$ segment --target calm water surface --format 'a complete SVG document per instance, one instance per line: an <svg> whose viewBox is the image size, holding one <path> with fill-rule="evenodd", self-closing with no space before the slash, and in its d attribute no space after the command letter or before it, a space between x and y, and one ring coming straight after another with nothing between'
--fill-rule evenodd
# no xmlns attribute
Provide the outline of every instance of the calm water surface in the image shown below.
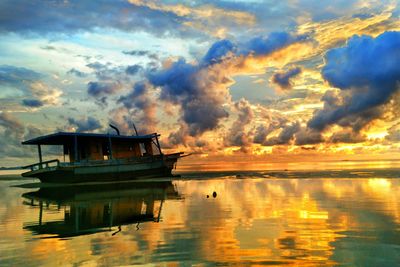
<svg viewBox="0 0 400 267"><path fill-rule="evenodd" d="M0 266L61 266L68 265L91 266L132 265L181 266L213 266L217 265L250 266L264 265L275 266L400 266L400 187L400 170L380 170L376 171L299 172L201 173L186 175L181 179L165 181L66 187L37 187L34 180L0 180ZM13 186L27 184L22 187Z"/></svg>

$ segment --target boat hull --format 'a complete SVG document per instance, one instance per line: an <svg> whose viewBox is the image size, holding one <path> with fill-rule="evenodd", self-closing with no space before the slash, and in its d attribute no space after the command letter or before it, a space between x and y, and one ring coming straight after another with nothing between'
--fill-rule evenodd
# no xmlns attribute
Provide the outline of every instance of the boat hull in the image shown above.
<svg viewBox="0 0 400 267"><path fill-rule="evenodd" d="M103 165L98 165L90 166L86 165L78 166L59 166L31 171L21 175L25 177L34 177L40 179L41 182L50 183L71 183L94 182L121 181L133 180L160 177L167 177L172 176L172 168L171 164L167 164L163 161L154 161L156 162L147 163Z"/></svg>

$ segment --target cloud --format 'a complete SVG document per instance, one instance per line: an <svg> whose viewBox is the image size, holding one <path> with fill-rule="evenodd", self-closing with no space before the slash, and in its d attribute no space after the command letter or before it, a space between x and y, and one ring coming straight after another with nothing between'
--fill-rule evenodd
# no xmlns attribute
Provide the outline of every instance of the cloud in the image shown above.
<svg viewBox="0 0 400 267"><path fill-rule="evenodd" d="M131 65L126 68L125 72L129 75L133 75L137 74L141 69L142 71L142 67L140 65L134 64L136 65Z"/></svg>
<svg viewBox="0 0 400 267"><path fill-rule="evenodd" d="M110 82L107 81L103 82L89 82L87 85L87 90L88 94L94 97L98 97L105 96L116 93L118 91L122 88L122 84L118 82Z"/></svg>
<svg viewBox="0 0 400 267"><path fill-rule="evenodd" d="M227 40L224 39L216 42L211 46L206 54L203 58L203 62L207 65L216 63L220 63L230 52L235 52L236 48L236 47L231 41Z"/></svg>
<svg viewBox="0 0 400 267"><path fill-rule="evenodd" d="M236 114L237 112L237 119L234 121L225 138L225 145L230 146L240 146L242 151L247 151L247 147L251 144L251 141L248 133L245 132L245 127L251 122L254 117L254 113L249 102L243 98L234 103L233 107Z"/></svg>
<svg viewBox="0 0 400 267"><path fill-rule="evenodd" d="M228 98L228 94L221 85L227 84L231 81L218 71L214 71L200 66L187 63L183 58L172 64L169 68L155 72L150 72L148 75L149 82L155 86L161 87L161 100L171 102L175 104L180 104L182 112L181 120L188 125L189 135L194 136L199 135L205 132L216 128L220 119L228 117L228 113L223 106L226 102Z"/></svg>
<svg viewBox="0 0 400 267"><path fill-rule="evenodd" d="M85 119L77 120L73 118L68 118L68 122L70 125L75 127L77 132L89 132L97 130L102 128L100 121L90 116Z"/></svg>
<svg viewBox="0 0 400 267"><path fill-rule="evenodd" d="M332 143L360 143L366 141L366 136L356 132L349 130L342 130L344 131L335 132L332 134L328 141Z"/></svg>
<svg viewBox="0 0 400 267"><path fill-rule="evenodd" d="M301 128L301 126L299 122L294 122L288 124L284 126L279 134L279 135L269 138L263 142L263 145L267 146L284 145L288 144L293 140L295 135Z"/></svg>
<svg viewBox="0 0 400 267"><path fill-rule="evenodd" d="M228 117L228 113L225 109L225 103L230 101L229 87L233 82L231 77L247 71L252 72L251 60L255 60L259 57L264 59L257 62L257 70L264 64L270 64L267 60L268 55L272 54L296 42L302 42L307 39L303 36L299 37L284 33L273 33L266 37L256 37L247 42L237 45L228 40L223 40L215 42L210 48L200 62L189 63L182 58L165 66L161 69L148 71L146 76L148 80L153 86L161 88L160 99L163 101L170 102L176 105L180 105L182 114L179 121L188 127L181 127L181 130L187 130L189 136L198 136L207 131L213 130L217 128L221 120Z"/></svg>
<svg viewBox="0 0 400 267"><path fill-rule="evenodd" d="M273 32L267 36L262 36L256 37L252 39L244 45L242 52L243 54L247 54L251 53L255 55L266 55L271 53L277 50L287 46L293 43L307 41L308 38L307 35L295 35L285 32Z"/></svg>
<svg viewBox="0 0 400 267"><path fill-rule="evenodd" d="M302 127L295 135L295 145L301 146L303 145L307 145L318 144L324 141L322 134L318 131L316 131L312 129L306 127Z"/></svg>
<svg viewBox="0 0 400 267"><path fill-rule="evenodd" d="M193 28L190 29L186 26L182 25L181 21L177 15L173 13L167 13L141 6L136 6L131 4L126 1L114 1L100 0L95 3L88 1L40 1L27 3L23 1L4 0L0 2L0 32L15 32L23 34L36 35L34 34L44 35L51 34L60 35L77 33L85 31L95 31L98 29L115 29L126 32L143 31L153 33L160 36L173 35L179 35L183 36L189 34L194 36Z"/></svg>
<svg viewBox="0 0 400 267"><path fill-rule="evenodd" d="M155 53L147 50L132 50L130 51L122 51L123 54L134 56L146 56L151 59L155 60L159 60L159 56Z"/></svg>
<svg viewBox="0 0 400 267"><path fill-rule="evenodd" d="M44 105L43 102L37 99L23 99L22 102L23 105L29 107L40 107Z"/></svg>
<svg viewBox="0 0 400 267"><path fill-rule="evenodd" d="M26 68L4 65L0 65L0 85L13 90L12 94L11 102L17 100L25 106L34 107L38 107L46 105L56 105L59 103L59 99L63 92L57 88L53 88L41 80L46 76L32 70Z"/></svg>
<svg viewBox="0 0 400 267"><path fill-rule="evenodd" d="M327 127L334 124L351 127L356 131L360 130L373 120L382 117L384 110L384 106L388 104L394 94L399 91L400 85L400 32L386 32L375 38L368 36L355 36L349 40L346 46L328 51L326 55L326 64L322 70L322 74L325 80L332 86L341 89L337 94L330 92L326 93L322 100L324 101L324 108L315 112L314 116L308 123L309 127L322 132Z"/></svg>
<svg viewBox="0 0 400 267"><path fill-rule="evenodd" d="M398 123L396 124L391 126L388 130L388 135L384 138L386 139L393 142L400 142L400 123Z"/></svg>
<svg viewBox="0 0 400 267"><path fill-rule="evenodd" d="M25 89L28 89L30 83L38 80L44 77L40 74L32 70L25 68L6 65L1 65L0 68L0 84L12 86Z"/></svg>
<svg viewBox="0 0 400 267"><path fill-rule="evenodd" d="M17 135L22 135L24 131L24 127L22 123L16 118L11 114L7 112L4 112L0 113L0 126L13 132Z"/></svg>
<svg viewBox="0 0 400 267"><path fill-rule="evenodd" d="M6 112L2 112L0 115L0 153L6 160L11 158L10 164L14 166L21 164L27 159L25 158L31 158L37 153L34 149L21 145L21 142L30 138L39 136L43 133L38 129L32 126L26 126L16 117L12 113Z"/></svg>
<svg viewBox="0 0 400 267"><path fill-rule="evenodd" d="M143 7L147 7L148 9L174 15L181 20L183 25L189 28L197 30L201 32L206 32L207 34L219 37L225 37L226 33L226 28L245 28L255 24L256 20L255 16L247 12L225 8L219 8L211 4L205 5L191 6L180 4L164 4L152 0L148 1L138 0L129 0L130 3L136 6Z"/></svg>
<svg viewBox="0 0 400 267"><path fill-rule="evenodd" d="M148 133L155 132L157 123L156 114L156 110L157 106L151 94L151 90L155 90L148 84L143 82L138 82L133 86L132 91L128 94L119 98L117 102L122 104L127 109L120 111L125 112L131 116L124 118L125 123L129 125L133 120L137 127L139 132L144 134Z"/></svg>
<svg viewBox="0 0 400 267"><path fill-rule="evenodd" d="M286 90L291 89L293 85L292 79L296 76L300 74L302 70L301 69L300 67L295 67L290 69L285 72L279 72L275 73L272 77L272 82L278 85L281 89Z"/></svg>
<svg viewBox="0 0 400 267"><path fill-rule="evenodd" d="M70 69L67 73L67 74L71 74L74 75L79 78L83 78L87 77L87 74L74 68Z"/></svg>

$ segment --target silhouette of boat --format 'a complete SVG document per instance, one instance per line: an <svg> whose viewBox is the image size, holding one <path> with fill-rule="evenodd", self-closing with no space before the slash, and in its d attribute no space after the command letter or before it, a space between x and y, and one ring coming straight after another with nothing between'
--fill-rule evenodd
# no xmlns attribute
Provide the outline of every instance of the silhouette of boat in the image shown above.
<svg viewBox="0 0 400 267"><path fill-rule="evenodd" d="M22 195L25 204L39 209L38 221L33 223L25 223L24 228L38 235L46 235L46 237L69 237L107 231L116 231L114 227L118 227L118 231L114 232L113 235L120 231L122 225L137 224L147 222L159 222L161 217L161 212L164 201L168 199L181 199L171 181L159 182L148 182L129 182L108 184L87 185L40 188L38 191L26 193ZM52 215L53 221L44 221L43 219L46 212L53 214L57 212L63 213L63 220L55 219Z"/></svg>
<svg viewBox="0 0 400 267"><path fill-rule="evenodd" d="M22 142L23 145L37 145L39 158L39 162L31 165L25 166L29 171L22 174L22 176L39 178L42 182L61 183L116 181L158 177L172 176L172 171L176 166L177 160L183 156L183 152L168 154L163 154L158 140L159 134L155 133L146 135L126 136L119 135L119 130L111 125L117 132L117 134L82 133L72 132L60 132L38 137L33 139ZM43 161L41 145L57 145L63 147L64 163L57 159Z"/></svg>

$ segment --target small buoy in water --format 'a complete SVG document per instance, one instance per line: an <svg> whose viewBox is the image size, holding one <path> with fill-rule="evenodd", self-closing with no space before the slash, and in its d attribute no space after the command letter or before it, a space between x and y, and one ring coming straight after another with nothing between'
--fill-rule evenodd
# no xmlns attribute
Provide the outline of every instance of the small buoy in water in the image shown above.
<svg viewBox="0 0 400 267"><path fill-rule="evenodd" d="M217 194L215 191L214 191L212 195L213 195L214 198L216 198Z"/></svg>
<svg viewBox="0 0 400 267"><path fill-rule="evenodd" d="M207 198L209 198L209 195L206 195Z"/></svg>

